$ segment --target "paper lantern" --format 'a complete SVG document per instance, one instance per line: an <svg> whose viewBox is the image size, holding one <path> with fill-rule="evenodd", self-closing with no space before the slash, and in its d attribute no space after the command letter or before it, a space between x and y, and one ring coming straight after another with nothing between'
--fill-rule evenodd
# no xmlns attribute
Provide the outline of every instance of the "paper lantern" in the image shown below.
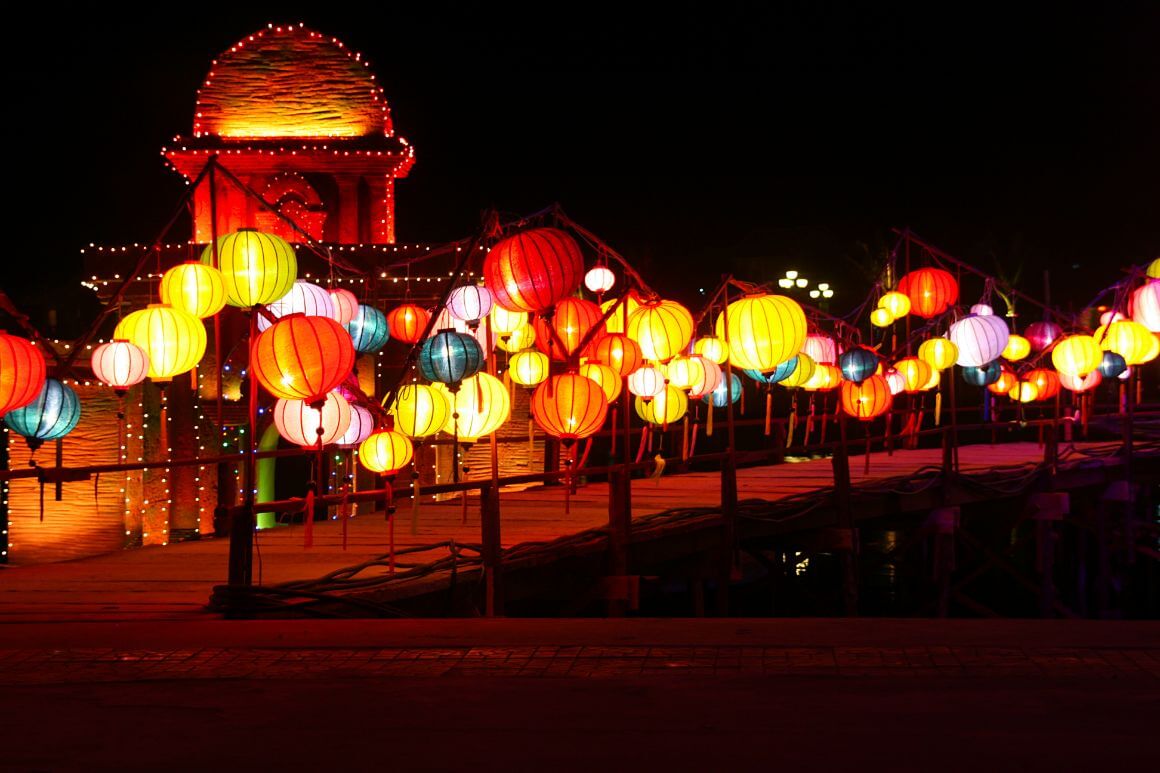
<svg viewBox="0 0 1160 773"><path fill-rule="evenodd" d="M906 380L904 376L896 370L892 368L883 373L883 377L886 381L890 392L892 396L905 392Z"/></svg>
<svg viewBox="0 0 1160 773"><path fill-rule="evenodd" d="M606 319L606 328L608 333L625 333L625 318L632 315L641 306L641 299L636 291L630 289L623 304ZM600 304L602 315L618 302L618 298L612 298L604 301Z"/></svg>
<svg viewBox="0 0 1160 773"><path fill-rule="evenodd" d="M385 315L378 309L365 303L359 305L354 317L346 327L355 349L361 353L376 353L384 347L390 336L389 324Z"/></svg>
<svg viewBox="0 0 1160 773"><path fill-rule="evenodd" d="M1044 320L1030 324L1025 331L1025 336L1034 351L1039 352L1046 350L1062 335L1063 331L1058 325L1053 322Z"/></svg>
<svg viewBox="0 0 1160 773"><path fill-rule="evenodd" d="M336 392L328 392L320 402L281 398L276 401L273 411L273 418L280 436L292 444L307 448L324 446L335 443L343 437L351 423L351 409L348 401Z"/></svg>
<svg viewBox="0 0 1160 773"><path fill-rule="evenodd" d="M114 388L119 394L123 394L127 389L143 381L148 375L149 363L148 356L142 348L124 339L101 344L94 349L91 359L91 364L94 375L101 382Z"/></svg>
<svg viewBox="0 0 1160 773"><path fill-rule="evenodd" d="M1057 343L1052 351L1052 361L1056 369L1061 375L1080 376L1091 372L1097 369L1102 359L1103 352L1093 337L1086 335L1072 335L1062 339Z"/></svg>
<svg viewBox="0 0 1160 773"><path fill-rule="evenodd" d="M805 315L800 306L789 297L774 295L752 295L732 302L716 321L716 336L728 342L730 358L736 367L767 372L797 354L805 343L807 332ZM726 330L726 316L728 320L728 330Z"/></svg>
<svg viewBox="0 0 1160 773"><path fill-rule="evenodd" d="M406 343L413 344L421 340L430 320L430 314L423 308L415 304L406 303L394 308L386 314L388 332L398 340Z"/></svg>
<svg viewBox="0 0 1160 773"><path fill-rule="evenodd" d="M916 357L908 357L898 360L894 365L894 369L904 378L904 390L908 393L916 393L925 389L936 372L928 363Z"/></svg>
<svg viewBox="0 0 1160 773"><path fill-rule="evenodd" d="M204 355L207 341L204 325L200 319L188 313L163 304L150 304L147 308L130 313L119 322L114 331L114 338L129 341L145 351L149 364L148 376L156 381L167 381L194 368Z"/></svg>
<svg viewBox="0 0 1160 773"><path fill-rule="evenodd" d="M778 380L777 383L788 388L792 388L801 387L811 379L817 366L809 356L803 353L799 353L794 359L796 363L796 367L786 375Z"/></svg>
<svg viewBox="0 0 1160 773"><path fill-rule="evenodd" d="M826 363L817 363L812 376L800 386L807 391L829 391L838 387L842 381L841 372L836 366Z"/></svg>
<svg viewBox="0 0 1160 773"><path fill-rule="evenodd" d="M945 370L955 364L959 355L957 346L950 340L940 337L925 340L918 348L917 356L937 371Z"/></svg>
<svg viewBox="0 0 1160 773"><path fill-rule="evenodd" d="M266 306L266 313L257 315L257 325L260 332L267 329L272 323L269 317L280 318L293 313L298 313L308 316L323 316L338 320L338 316L330 293L322 287L303 280L297 280L286 295Z"/></svg>
<svg viewBox="0 0 1160 773"><path fill-rule="evenodd" d="M1151 280L1144 285L1132 292L1130 305L1130 313L1131 319L1143 325L1151 332L1160 332L1160 281Z"/></svg>
<svg viewBox="0 0 1160 773"><path fill-rule="evenodd" d="M897 291L890 291L882 295L878 302L878 308L882 309L889 313L891 320L900 319L910 313L911 309L911 302L909 297L905 293Z"/></svg>
<svg viewBox="0 0 1160 773"><path fill-rule="evenodd" d="M454 289L449 296L446 306L452 316L472 326L478 325L481 320L487 316L493 306L493 297L487 288L474 285L466 285Z"/></svg>
<svg viewBox="0 0 1160 773"><path fill-rule="evenodd" d="M355 294L349 290L342 288L336 288L328 291L334 311L334 317L337 322L345 327L354 319L360 305Z"/></svg>
<svg viewBox="0 0 1160 773"><path fill-rule="evenodd" d="M607 402L611 405L622 392L622 379L612 367L598 363L592 362L581 365L578 370L579 374L594 381L604 392Z"/></svg>
<svg viewBox="0 0 1160 773"><path fill-rule="evenodd" d="M795 355L784 362L780 363L771 371L765 376L768 383L772 384L781 382L790 377L796 371L799 366L799 356Z"/></svg>
<svg viewBox="0 0 1160 773"><path fill-rule="evenodd" d="M499 380L487 373L479 373L464 380L460 389L452 394L447 386L440 384L435 387L448 394L453 412L443 428L445 432L456 434L461 442L473 442L481 436L491 434L510 418L511 407L508 391Z"/></svg>
<svg viewBox="0 0 1160 773"><path fill-rule="evenodd" d="M942 269L930 267L916 270L904 275L898 283L898 291L906 295L910 301L912 314L928 319L943 313L957 301L959 288L953 275Z"/></svg>
<svg viewBox="0 0 1160 773"><path fill-rule="evenodd" d="M1051 399L1060 392L1061 386L1059 375L1053 370L1046 368L1036 368L1026 373L1024 380L1035 384L1038 391L1038 399L1043 400Z"/></svg>
<svg viewBox="0 0 1160 773"><path fill-rule="evenodd" d="M706 336L698 339L693 343L693 353L703 356L719 365L724 364L728 358L728 353L729 349L725 341L719 338L710 336Z"/></svg>
<svg viewBox="0 0 1160 773"><path fill-rule="evenodd" d="M548 356L539 351L528 349L516 353L509 361L509 372L512 381L523 386L535 386L546 380L549 374L550 362Z"/></svg>
<svg viewBox="0 0 1160 773"><path fill-rule="evenodd" d="M649 399L639 396L634 400L634 407L639 417L645 421L657 425L666 425L676 422L685 415L688 409L688 399L683 391L671 386L665 386L660 393Z"/></svg>
<svg viewBox="0 0 1160 773"><path fill-rule="evenodd" d="M605 393L599 384L585 376L577 374L562 374L551 378L537 387L531 398L530 411L537 425L548 434L560 439L566 445L583 438L589 437L600 429L607 415L608 403Z"/></svg>
<svg viewBox="0 0 1160 773"><path fill-rule="evenodd" d="M456 390L461 382L477 373L482 365L484 355L477 341L471 335L446 328L423 343L419 356L420 371L424 377L430 380L447 384L452 391Z"/></svg>
<svg viewBox="0 0 1160 773"><path fill-rule="evenodd" d="M839 400L842 410L848 415L861 420L867 421L883 414L891 407L893 396L885 376L871 374L860 382L850 381L843 381L839 388Z"/></svg>
<svg viewBox="0 0 1160 773"><path fill-rule="evenodd" d="M1102 338L1095 338L1104 350L1111 351L1121 355L1129 366L1145 363L1154 358L1155 336L1142 323L1126 319L1112 322L1107 328Z"/></svg>
<svg viewBox="0 0 1160 773"><path fill-rule="evenodd" d="M843 353L839 359L839 366L844 378L855 383L860 383L870 376L874 374L878 367L879 361L878 355L873 351L864 347L854 347Z"/></svg>
<svg viewBox="0 0 1160 773"><path fill-rule="evenodd" d="M373 433L375 428L375 419L369 410L361 406L351 403L350 408L351 414L348 428L336 442L340 447L349 448L357 446Z"/></svg>
<svg viewBox="0 0 1160 773"><path fill-rule="evenodd" d="M447 424L452 412L451 405L446 392L424 384L407 384L400 387L389 412L394 418L395 428L413 438L421 438L436 434Z"/></svg>
<svg viewBox="0 0 1160 773"><path fill-rule="evenodd" d="M994 316L994 311L991 305L984 303L978 303L971 306L969 310L969 314L980 316Z"/></svg>
<svg viewBox="0 0 1160 773"><path fill-rule="evenodd" d="M1001 353L1001 357L1011 362L1015 362L1023 359L1029 355L1032 347L1030 341L1026 338L1017 334L1010 334L1008 338L1007 344Z"/></svg>
<svg viewBox="0 0 1160 773"><path fill-rule="evenodd" d="M596 342L591 351L591 357L596 361L609 366L621 376L627 376L638 369L644 363L644 357L638 344L626 335L622 333L609 333Z"/></svg>
<svg viewBox="0 0 1160 773"><path fill-rule="evenodd" d="M722 408L732 403L736 403L742 395L743 387L741 380L736 374L733 374L729 380L731 389L726 390L724 380L714 389L710 393L703 396L702 399L716 408Z"/></svg>
<svg viewBox="0 0 1160 773"><path fill-rule="evenodd" d="M74 390L55 379L46 379L40 392L27 404L9 411L4 417L4 423L11 429L24 437L34 451L45 441L62 439L77 426L81 412L80 402Z"/></svg>
<svg viewBox="0 0 1160 773"><path fill-rule="evenodd" d="M1006 322L1002 319L993 315L970 315L951 325L948 334L949 339L958 349L957 364L963 367L971 366L979 367L999 358L1006 347L1010 334Z"/></svg>
<svg viewBox="0 0 1160 773"><path fill-rule="evenodd" d="M1039 399L1040 395L1039 388L1035 383L1028 381L1018 381L1007 394L1015 401L1022 403L1029 403Z"/></svg>
<svg viewBox="0 0 1160 773"><path fill-rule="evenodd" d="M705 359L700 356L685 356L677 355L667 365L665 371L669 383L680 389L688 389L698 382L703 382L705 377Z"/></svg>
<svg viewBox="0 0 1160 773"><path fill-rule="evenodd" d="M1064 388L1076 393L1081 393L1089 391L1098 386L1103 380L1098 368L1089 373L1079 376L1063 373L1059 373L1060 382Z"/></svg>
<svg viewBox="0 0 1160 773"><path fill-rule="evenodd" d="M993 382L987 386L988 390L997 395L1008 394L1015 387L1018 382L1018 378L1014 372L1005 366L1000 365L1001 371L999 377Z"/></svg>
<svg viewBox="0 0 1160 773"><path fill-rule="evenodd" d="M297 313L283 318L258 335L251 347L250 365L260 384L273 396L289 400L303 400L312 403L322 400L326 394L341 384L352 371L355 359L355 352L350 336L332 317L308 317Z"/></svg>
<svg viewBox="0 0 1160 773"><path fill-rule="evenodd" d="M396 473L413 460L414 451L411 439L401 432L388 429L373 433L360 444L358 451L359 463L369 471L390 476Z"/></svg>
<svg viewBox="0 0 1160 773"><path fill-rule="evenodd" d="M997 361L993 361L980 366L967 366L962 368L962 378L969 384L974 386L983 387L992 384L1000 378L1002 371L1001 364Z"/></svg>
<svg viewBox="0 0 1160 773"><path fill-rule="evenodd" d="M645 359L659 362L663 362L682 352L688 347L693 331L693 319L691 313L682 305L674 301L663 300L656 302L643 304L629 316L626 329L627 335L638 343Z"/></svg>
<svg viewBox="0 0 1160 773"><path fill-rule="evenodd" d="M560 300L572 294L579 286L583 272L583 259L578 245L566 232L552 228L535 228L507 237L493 246L485 259L483 271L486 286L497 304L513 311L542 312L548 310Z"/></svg>
<svg viewBox="0 0 1160 773"><path fill-rule="evenodd" d="M159 289L162 303L167 304L200 318L210 317L222 310L226 304L226 292L224 279L220 271L212 266L196 261L189 261L170 268L162 276Z"/></svg>
<svg viewBox="0 0 1160 773"><path fill-rule="evenodd" d="M1104 351L1098 370L1102 377L1107 378L1117 378L1129 368L1124 357L1116 352L1108 351Z"/></svg>
<svg viewBox="0 0 1160 773"><path fill-rule="evenodd" d="M801 351L808 355L818 364L836 364L838 360L838 347L833 338L820 334L808 334L802 347Z"/></svg>
<svg viewBox="0 0 1160 773"><path fill-rule="evenodd" d="M249 229L240 230L218 238L218 267L224 281L228 305L244 308L271 303L287 294L297 277L297 263L294 251L290 244L278 236ZM214 266L213 245L208 245L201 255L201 263Z"/></svg>
<svg viewBox="0 0 1160 773"><path fill-rule="evenodd" d="M692 359L699 359L703 362L699 380L695 380L688 388L689 398L698 399L710 393L722 383L724 374L720 366L711 360L698 355L692 355Z"/></svg>
<svg viewBox="0 0 1160 773"><path fill-rule="evenodd" d="M888 309L882 308L877 308L870 313L869 317L871 324L880 328L884 328L893 324L896 318L890 313Z"/></svg>
<svg viewBox="0 0 1160 773"><path fill-rule="evenodd" d="M490 313L490 325L493 333L499 336L502 342L504 336L509 336L522 327L529 326L527 313L522 311L513 311L493 303L492 309Z"/></svg>
<svg viewBox="0 0 1160 773"><path fill-rule="evenodd" d="M1146 270L1146 275L1150 278L1160 278L1160 257L1159 257L1151 261Z"/></svg>
<svg viewBox="0 0 1160 773"><path fill-rule="evenodd" d="M611 289L615 284L616 278L613 272L606 267L602 266L596 266L588 271L585 275L584 283L589 291L601 295Z"/></svg>
<svg viewBox="0 0 1160 773"><path fill-rule="evenodd" d="M46 377L46 365L43 355L35 345L26 339L0 331L0 415L28 404L37 397L44 385Z"/></svg>
<svg viewBox="0 0 1160 773"><path fill-rule="evenodd" d="M661 393L666 385L666 379L664 373L658 368L647 364L638 368L627 377L627 385L630 393L647 400Z"/></svg>
<svg viewBox="0 0 1160 773"><path fill-rule="evenodd" d="M597 328L596 336L603 332L602 312L594 302L579 298L570 297L562 300L557 304L550 318L538 317L535 323L535 345L555 361L565 361L577 353L583 340L593 328Z"/></svg>
<svg viewBox="0 0 1160 773"><path fill-rule="evenodd" d="M534 345L537 339L537 335L533 325L525 324L505 336L500 337L497 341L497 345L502 349L508 352L513 353L526 349Z"/></svg>

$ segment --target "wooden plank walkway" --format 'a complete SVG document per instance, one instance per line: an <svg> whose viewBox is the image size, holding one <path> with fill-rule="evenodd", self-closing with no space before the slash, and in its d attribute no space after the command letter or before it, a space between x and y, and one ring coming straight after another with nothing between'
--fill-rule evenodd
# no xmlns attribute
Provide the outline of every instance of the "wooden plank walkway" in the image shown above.
<svg viewBox="0 0 1160 773"><path fill-rule="evenodd" d="M151 547L63 563L8 568L0 572L0 620L182 618L207 614L203 608L213 586L224 582L228 541L213 538L161 547ZM389 550L389 530L381 513L350 518L345 551L340 522L315 523L312 548L305 548L303 525L260 532L257 540L255 578L267 585L294 580L309 579L381 556ZM607 524L608 485L598 483L585 486L570 498L568 514L564 513L564 487L536 488L501 492L502 536L505 547L532 541L545 541ZM460 500L421 503L416 533L410 532L411 506L409 500L399 501L395 534L397 549L450 541L472 544L480 541L478 500L474 495L468 501L466 523ZM773 501L832 486L831 460L820 458L738 470L739 498ZM674 508L719 506L720 474L714 471L663 476L656 480L636 480L633 484L633 516L637 518ZM941 449L921 449L872 454L869 475L863 473L863 456L851 457L851 474L854 485L904 476L941 463ZM1042 462L1043 449L1034 442L960 447L960 471L967 473L1008 465L1024 465ZM1114 448L1114 444L1077 444L1077 450L1098 454ZM407 559L421 563L447 553L442 549Z"/></svg>

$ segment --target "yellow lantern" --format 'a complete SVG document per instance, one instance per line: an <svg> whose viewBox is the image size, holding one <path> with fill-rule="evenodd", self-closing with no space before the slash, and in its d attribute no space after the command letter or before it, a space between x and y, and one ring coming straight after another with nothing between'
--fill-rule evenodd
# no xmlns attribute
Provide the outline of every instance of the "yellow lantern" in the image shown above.
<svg viewBox="0 0 1160 773"><path fill-rule="evenodd" d="M401 432L392 430L383 430L372 434L359 445L358 457L361 464L370 471L389 475L395 473L409 463L413 457L413 445L409 437Z"/></svg>
<svg viewBox="0 0 1160 773"><path fill-rule="evenodd" d="M527 349L514 354L509 363L509 371L512 381L523 386L534 386L544 381L549 376L550 361L547 355L535 349Z"/></svg>
<svg viewBox="0 0 1160 773"><path fill-rule="evenodd" d="M1013 333L1009 335L1007 344L1002 352L1001 357L1009 361L1013 362L1021 360L1028 356L1031 350L1031 344L1029 340L1023 336Z"/></svg>
<svg viewBox="0 0 1160 773"><path fill-rule="evenodd" d="M400 387L390 411L395 421L395 428L414 439L433 435L440 431L451 416L451 406L446 392L424 384L408 384Z"/></svg>
<svg viewBox="0 0 1160 773"><path fill-rule="evenodd" d="M685 350L689 343L693 332L693 319L691 313L682 305L673 301L663 300L642 305L629 316L626 329L627 335L638 343L645 359L664 362Z"/></svg>
<svg viewBox="0 0 1160 773"><path fill-rule="evenodd" d="M1080 376L1088 374L1097 369L1102 360L1103 353L1093 336L1083 335L1071 335L1058 342L1052 352L1052 361L1057 371L1070 376Z"/></svg>
<svg viewBox="0 0 1160 773"><path fill-rule="evenodd" d="M160 298L163 303L202 319L215 315L226 305L225 284L221 272L212 266L194 261L189 261L170 268L163 274L160 284Z"/></svg>
<svg viewBox="0 0 1160 773"><path fill-rule="evenodd" d="M703 356L719 365L724 364L728 358L729 347L724 340L716 337L706 336L696 340L693 345L693 353Z"/></svg>
<svg viewBox="0 0 1160 773"><path fill-rule="evenodd" d="M1147 276L1154 279L1156 278L1160 278L1160 256L1151 262L1147 268L1146 271Z"/></svg>
<svg viewBox="0 0 1160 773"><path fill-rule="evenodd" d="M1008 394L1014 400L1021 403L1029 403L1039 398L1039 388L1034 382L1026 381L1018 381L1010 390Z"/></svg>
<svg viewBox="0 0 1160 773"><path fill-rule="evenodd" d="M813 359L804 353L800 353L796 355L797 359L797 366L790 375L776 382L782 386L789 388L803 387L812 377L817 366Z"/></svg>
<svg viewBox="0 0 1160 773"><path fill-rule="evenodd" d="M1096 338L1104 350L1111 351L1121 355L1129 366L1145 363L1155 358L1156 338L1143 324L1130 320L1118 320L1109 324L1102 338Z"/></svg>
<svg viewBox="0 0 1160 773"><path fill-rule="evenodd" d="M449 396L453 412L443 427L445 432L454 433L464 442L473 442L482 436L492 433L509 419L511 408L508 392L498 379L486 373L479 373L463 380L458 391L453 394L448 391L446 385L439 383L434 387Z"/></svg>
<svg viewBox="0 0 1160 773"><path fill-rule="evenodd" d="M891 314L889 310L884 308L877 308L870 313L869 317L870 321L874 326L882 328L888 327L895 321L895 317Z"/></svg>
<svg viewBox="0 0 1160 773"><path fill-rule="evenodd" d="M668 381L671 385L680 389L688 389L705 378L705 369L704 360L699 356L677 356L670 361L665 370Z"/></svg>
<svg viewBox="0 0 1160 773"><path fill-rule="evenodd" d="M688 408L688 399L684 392L672 386L666 386L659 394L648 400L638 395L635 400L635 409L639 417L652 424L663 425L674 423L684 416Z"/></svg>
<svg viewBox="0 0 1160 773"><path fill-rule="evenodd" d="M939 386L942 374L942 371L932 368L931 367L932 372L930 377L925 384L921 387L920 391L928 391Z"/></svg>
<svg viewBox="0 0 1160 773"><path fill-rule="evenodd" d="M492 333L501 337L512 335L520 328L526 326L530 328L527 312L509 310L495 303L491 308L490 319Z"/></svg>
<svg viewBox="0 0 1160 773"><path fill-rule="evenodd" d="M789 297L765 294L745 297L731 303L716 321L716 336L728 342L731 361L735 367L767 372L799 353L806 340L807 331L805 315L800 306Z"/></svg>
<svg viewBox="0 0 1160 773"><path fill-rule="evenodd" d="M635 291L629 291L624 304L606 319L606 328L608 333L625 333L625 317L633 314L641 305L639 297ZM618 298L611 298L600 304L602 314L618 302Z"/></svg>
<svg viewBox="0 0 1160 773"><path fill-rule="evenodd" d="M842 379L840 369L828 363L821 363L816 365L811 376L801 387L808 391L828 391L838 387Z"/></svg>
<svg viewBox="0 0 1160 773"><path fill-rule="evenodd" d="M218 238L218 267L223 277L226 293L226 301L229 305L245 308L271 303L285 296L293 286L297 276L297 263L294 251L290 244L278 236L249 229L240 230ZM213 245L208 245L201 257L201 263L213 266Z"/></svg>
<svg viewBox="0 0 1160 773"><path fill-rule="evenodd" d="M525 324L518 327L508 335L499 337L496 344L502 349L508 352L514 353L529 348L535 343L536 335L534 327L529 324ZM497 306L493 306L493 310L501 308Z"/></svg>
<svg viewBox="0 0 1160 773"><path fill-rule="evenodd" d="M958 357L958 347L952 342L946 338L939 337L926 340L918 348L918 358L924 361L937 371L942 371L954 365Z"/></svg>
<svg viewBox="0 0 1160 773"><path fill-rule="evenodd" d="M167 381L194 368L204 355L207 341L204 325L197 317L164 304L150 304L147 308L130 313L119 322L114 331L114 339L127 340L144 350L149 360L148 376L156 381Z"/></svg>
<svg viewBox="0 0 1160 773"><path fill-rule="evenodd" d="M601 388L607 400L610 405L620 394L622 389L622 379L612 367L597 363L587 363L579 366L579 374L596 382Z"/></svg>
<svg viewBox="0 0 1160 773"><path fill-rule="evenodd" d="M878 308L886 310L890 315L892 320L901 318L907 315L911 309L911 303L910 299L906 294L896 291L891 291L886 293L879 299Z"/></svg>
<svg viewBox="0 0 1160 773"><path fill-rule="evenodd" d="M904 379L904 390L908 393L916 393L925 389L936 372L928 363L916 357L907 357L896 362L894 368Z"/></svg>

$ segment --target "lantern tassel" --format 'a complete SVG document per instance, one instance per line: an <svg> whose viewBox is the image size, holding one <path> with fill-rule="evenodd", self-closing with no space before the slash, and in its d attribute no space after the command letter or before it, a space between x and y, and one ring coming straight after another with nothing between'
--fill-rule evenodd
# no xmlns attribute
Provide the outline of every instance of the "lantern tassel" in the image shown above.
<svg viewBox="0 0 1160 773"><path fill-rule="evenodd" d="M707 415L706 422L706 436L710 438L713 434L713 407L711 399L706 408Z"/></svg>
<svg viewBox="0 0 1160 773"><path fill-rule="evenodd" d="M421 491L420 479L416 476L413 481L412 488L411 511L411 535L418 535L418 527Z"/></svg>
<svg viewBox="0 0 1160 773"><path fill-rule="evenodd" d="M690 443L689 454L690 458L695 456L695 449L699 431L699 423L694 423L693 425Z"/></svg>
<svg viewBox="0 0 1160 773"><path fill-rule="evenodd" d="M742 387L740 397L740 412L743 416L746 412L745 403L745 394L746 390ZM731 383L728 388L731 392ZM730 396L727 390L727 397Z"/></svg>
<svg viewBox="0 0 1160 773"><path fill-rule="evenodd" d="M934 424L936 427L940 426L941 422L942 394L940 390L935 396L934 417Z"/></svg>
<svg viewBox="0 0 1160 773"><path fill-rule="evenodd" d="M767 389L765 397L765 409L764 434L767 438L771 433L772 405L772 392Z"/></svg>
<svg viewBox="0 0 1160 773"><path fill-rule="evenodd" d="M689 421L687 415L683 420L681 453L681 457L682 461L686 461L688 458L689 430Z"/></svg>
<svg viewBox="0 0 1160 773"><path fill-rule="evenodd" d="M309 485L304 502L304 548L312 548L313 544L313 519L315 494L314 483Z"/></svg>
<svg viewBox="0 0 1160 773"><path fill-rule="evenodd" d="M794 434L796 430L797 417L796 408L796 399L795 403L792 407L787 421L786 446L788 448L792 446Z"/></svg>
<svg viewBox="0 0 1160 773"><path fill-rule="evenodd" d="M639 464L642 460L645 449L646 442L649 432L649 428L647 424L642 429L642 433L638 449L635 460L635 462Z"/></svg>

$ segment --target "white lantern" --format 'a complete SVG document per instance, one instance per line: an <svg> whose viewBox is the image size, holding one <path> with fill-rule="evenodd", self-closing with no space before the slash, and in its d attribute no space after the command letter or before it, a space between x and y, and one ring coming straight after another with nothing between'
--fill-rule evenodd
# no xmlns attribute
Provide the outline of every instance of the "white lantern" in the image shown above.
<svg viewBox="0 0 1160 773"><path fill-rule="evenodd" d="M337 319L337 315L331 294L323 288L303 280L297 280L286 295L266 306L266 312L277 319L293 313L301 313L307 316L322 316ZM258 331L263 331L270 327L272 323L265 314L259 314L257 320Z"/></svg>
<svg viewBox="0 0 1160 773"><path fill-rule="evenodd" d="M978 367L993 361L999 357L1007 345L1010 333L1006 323L1002 318L992 315L972 315L959 320L950 327L948 337L958 348L958 357L955 363L963 367Z"/></svg>

